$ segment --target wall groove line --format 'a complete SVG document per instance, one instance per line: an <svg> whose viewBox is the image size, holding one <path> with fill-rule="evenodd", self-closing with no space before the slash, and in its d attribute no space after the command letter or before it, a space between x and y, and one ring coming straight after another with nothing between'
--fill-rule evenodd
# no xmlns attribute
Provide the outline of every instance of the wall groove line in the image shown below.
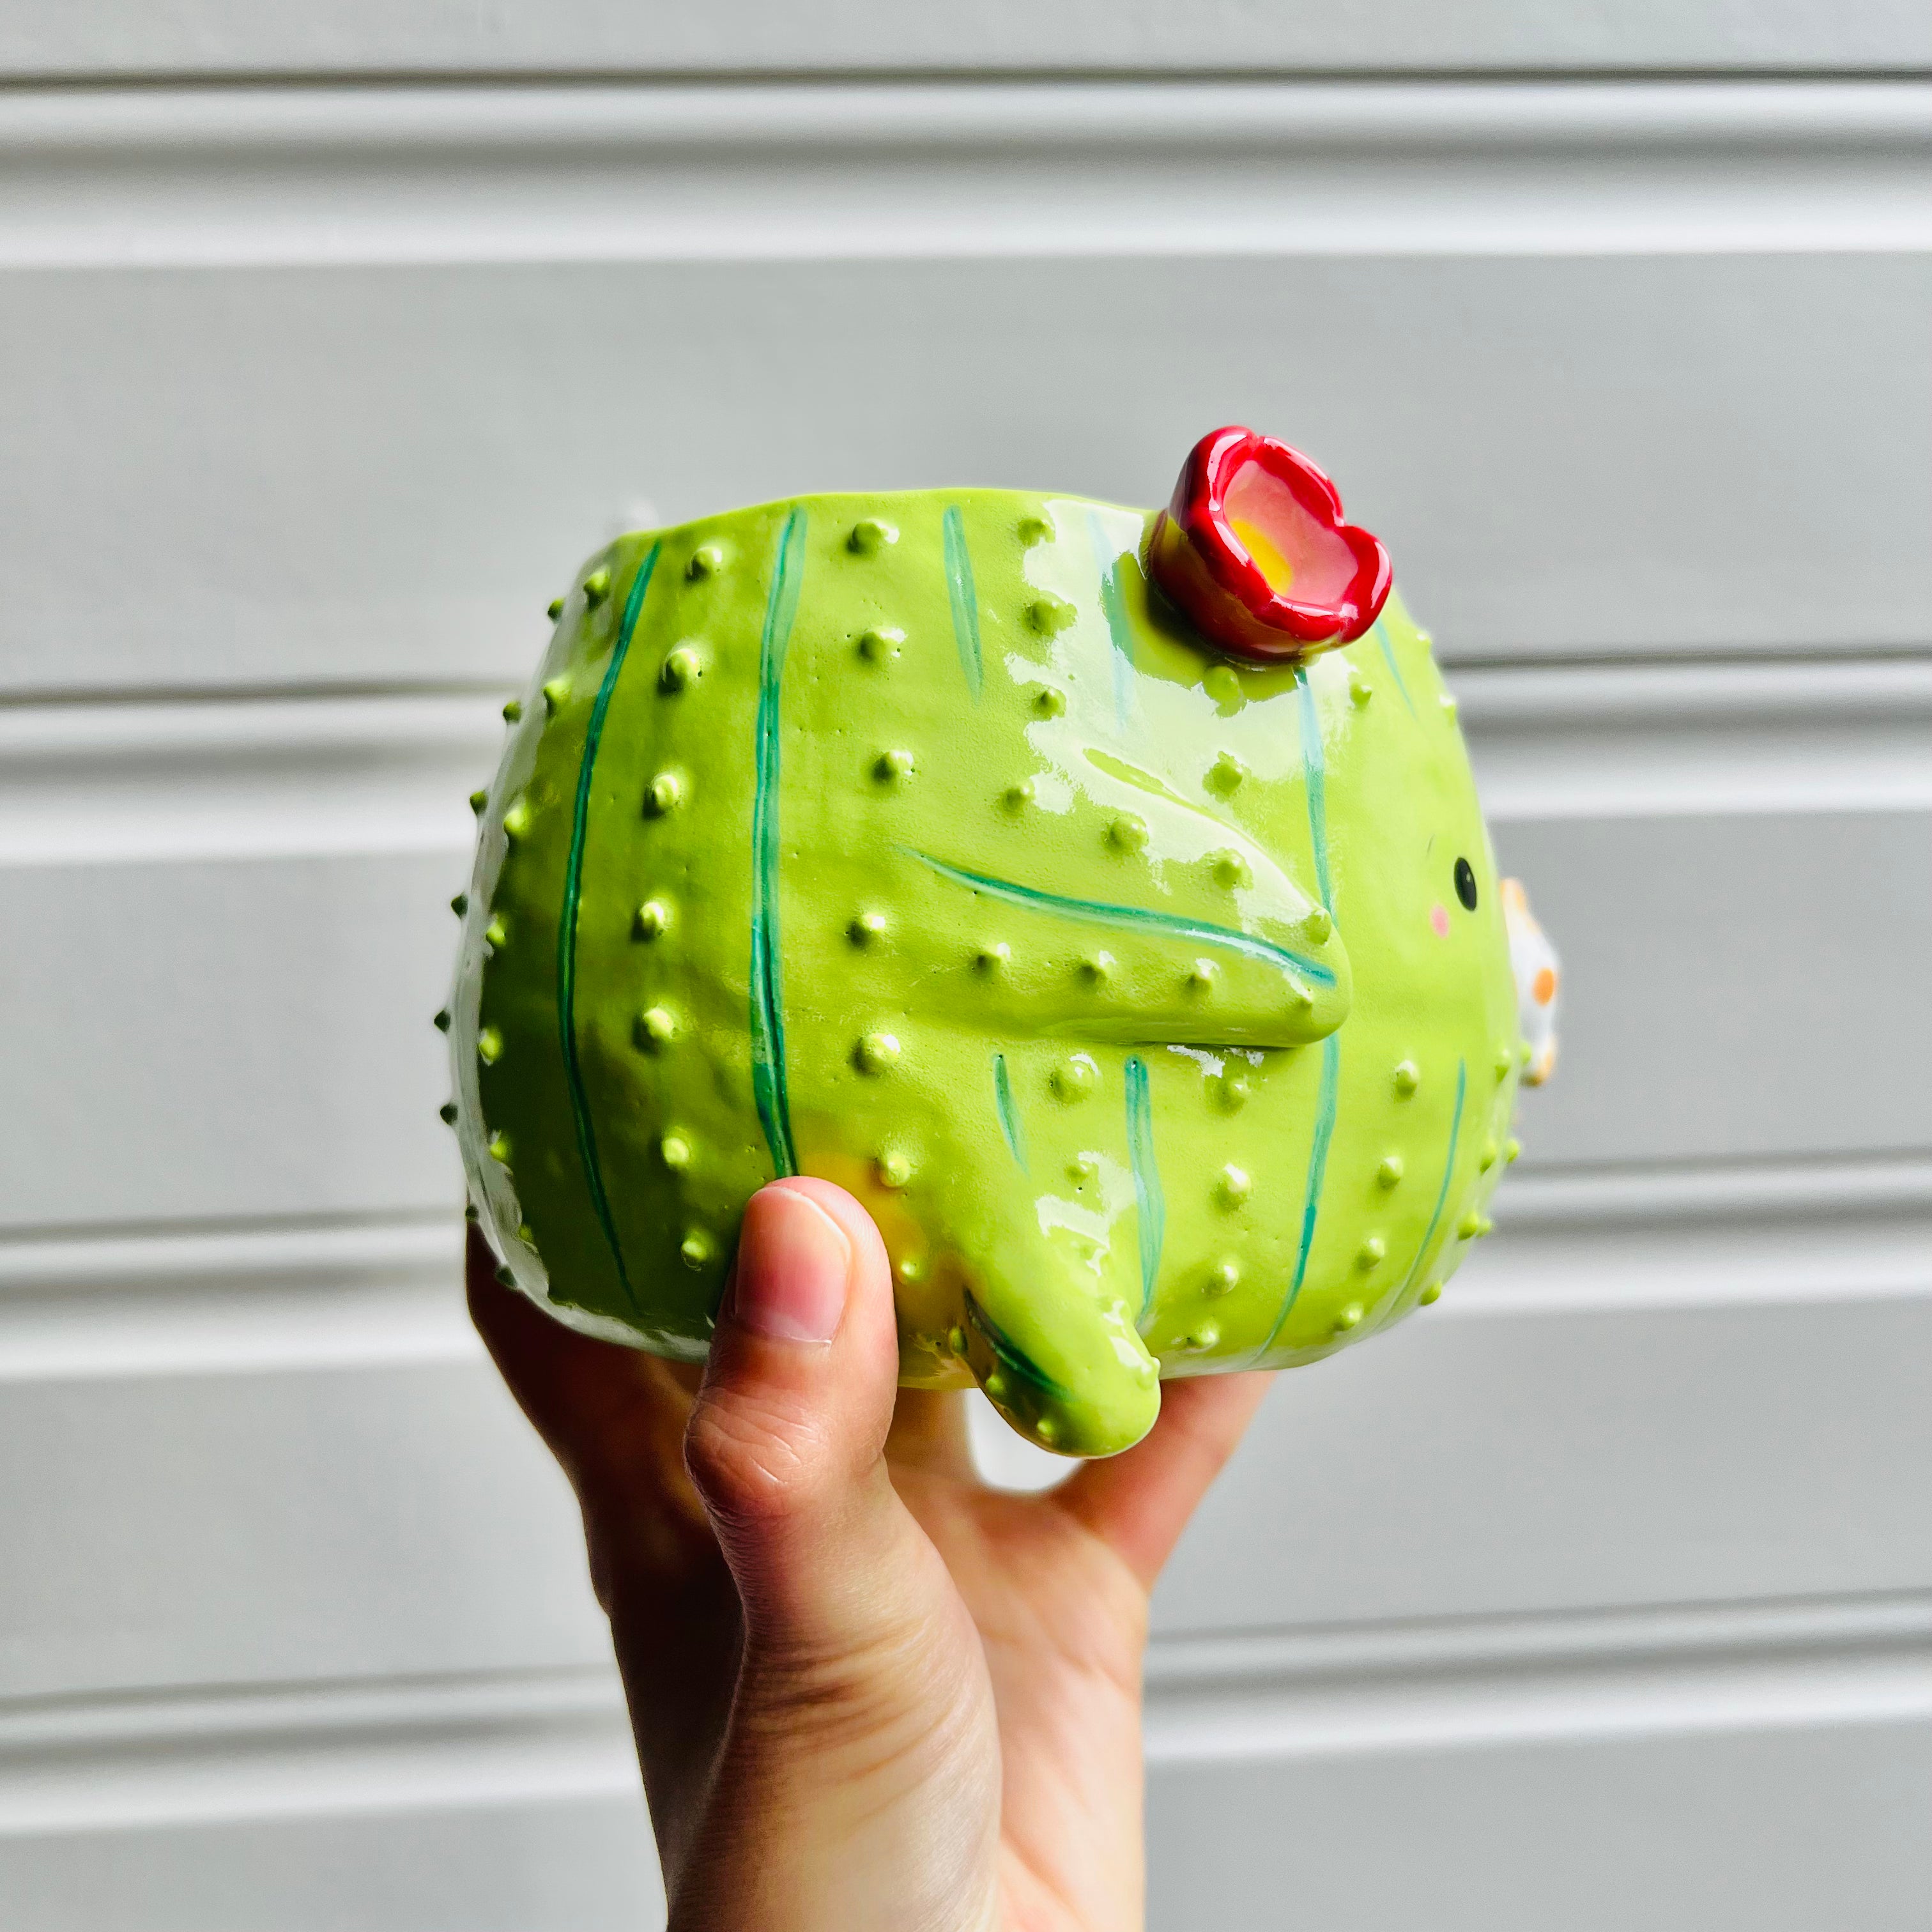
<svg viewBox="0 0 1932 1932"><path fill-rule="evenodd" d="M430 69L312 66L224 72L212 67L38 74L0 69L0 100L244 94L271 99L284 94L506 92L785 90L1136 87L1504 88L1536 86L1612 88L1909 87L1932 82L1932 62L1830 64L1670 65L1658 64L1511 65L1374 64L1324 68L1260 62L1148 64L1030 63L1018 66L816 65L655 68L643 64L536 66L516 71L457 64Z"/></svg>
<svg viewBox="0 0 1932 1932"><path fill-rule="evenodd" d="M467 852L474 833L466 794L493 771L502 742L500 687L477 691L238 695L126 704L81 701L0 708L0 865L82 865L142 859L254 858L314 853ZM1932 809L1932 658L1826 664L1722 663L1588 669L1448 668L1492 820L1552 818Z"/></svg>
<svg viewBox="0 0 1932 1932"><path fill-rule="evenodd" d="M1294 1759L1424 1747L1467 1748L1514 1741L1865 1724L1922 1724L1932 1717L1932 1596L1902 1592L1876 1596L1681 1606L1156 1640L1150 1654L1146 1732L1155 1767L1240 1759ZM614 1670L585 1667L32 1700L0 1705L0 1837L182 1825L200 1821L586 1798L634 1792L634 1769Z"/></svg>
<svg viewBox="0 0 1932 1932"><path fill-rule="evenodd" d="M1708 673L1741 680L1727 688L1735 700L1754 707L1754 688L1762 674L1796 670L1828 710L1839 693L1854 711L1874 708L1863 699L1864 674L1896 674L1897 682L1884 686L1911 702L1932 662L1932 644L1868 646L1826 641L1803 646L1742 641L1730 650L1706 646L1672 650L1663 662L1655 656L1550 646L1528 664L1520 653L1488 654L1480 647L1438 638L1436 656L1460 689L1465 680L1503 674L1563 680L1606 674L1654 675L1666 665L1688 684ZM499 676L255 682L238 680L201 685L119 683L94 688L52 686L0 689L0 721L89 711L134 713L146 710L368 700L451 700L500 703L514 688L508 679Z"/></svg>
<svg viewBox="0 0 1932 1932"><path fill-rule="evenodd" d="M0 94L0 158L10 185L0 208L0 268L376 262L837 259L1280 254L1540 255L1919 252L1932 245L1932 87L1922 82L1160 84L1156 83L310 89Z"/></svg>
<svg viewBox="0 0 1932 1932"><path fill-rule="evenodd" d="M1337 77L1355 72L1829 73L1894 72L1932 66L1932 34L1920 9L1898 0L1782 0L1777 6L1740 7L1714 0L1628 0L1552 8L1531 0L1473 0L1449 10L1422 0L1364 0L1345 8L1288 8L1262 0L1232 0L1182 13L1144 0L985 1L970 8L909 8L883 0L846 0L803 10L772 0L725 0L695 13L623 6L611 0L554 0L541 9L459 8L430 0L338 0L322 10L265 10L244 0L177 0L164 8L111 0L77 11L52 0L18 0L0 24L0 73L43 77L353 74L358 77L598 74L820 75L850 73L1004 76L1062 73L1302 72Z"/></svg>
<svg viewBox="0 0 1932 1932"><path fill-rule="evenodd" d="M112 1234L0 1240L0 1383L108 1383L123 1378L342 1371L426 1364L480 1365L483 1356L461 1302L460 1221L448 1217ZM1932 1160L1903 1160L1513 1176L1498 1202L1499 1235L1479 1250L1426 1322L1777 1308L1932 1298Z"/></svg>

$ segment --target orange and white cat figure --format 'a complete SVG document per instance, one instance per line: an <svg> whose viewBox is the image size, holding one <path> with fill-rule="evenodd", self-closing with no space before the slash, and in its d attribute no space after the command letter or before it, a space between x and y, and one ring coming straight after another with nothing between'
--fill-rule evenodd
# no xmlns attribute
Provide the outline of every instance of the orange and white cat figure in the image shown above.
<svg viewBox="0 0 1932 1932"><path fill-rule="evenodd" d="M1540 1085L1550 1076L1557 1059L1556 1011L1562 970L1556 950L1530 910L1524 889L1518 880L1508 878L1500 881L1500 892L1519 1002L1520 1030L1531 1054L1521 1077L1524 1085Z"/></svg>

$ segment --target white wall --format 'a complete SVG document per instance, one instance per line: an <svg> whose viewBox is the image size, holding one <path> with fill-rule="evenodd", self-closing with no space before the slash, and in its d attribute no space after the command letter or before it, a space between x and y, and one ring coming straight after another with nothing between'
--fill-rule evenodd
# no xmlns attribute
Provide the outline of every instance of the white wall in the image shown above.
<svg viewBox="0 0 1932 1932"><path fill-rule="evenodd" d="M1162 1588L1150 1687L1154 1924L1158 1930L1922 1927L1932 1806L1932 17L1919 5L1270 6L664 7L32 4L0 20L0 1920L10 1929L615 1928L660 1910L622 1718L565 1496L463 1328L436 1005L478 779L572 564L612 527L805 487L1016 480L1154 501L1204 425L1251 419L1318 452L1392 550L1454 673L1505 862L1527 875L1570 968L1562 1079L1529 1103L1496 1238L1436 1309L1373 1347L1285 1381Z"/></svg>

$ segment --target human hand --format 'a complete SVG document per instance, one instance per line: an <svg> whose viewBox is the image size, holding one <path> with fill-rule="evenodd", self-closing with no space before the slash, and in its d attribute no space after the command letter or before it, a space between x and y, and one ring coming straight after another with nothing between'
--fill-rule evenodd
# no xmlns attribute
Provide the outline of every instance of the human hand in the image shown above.
<svg viewBox="0 0 1932 1932"><path fill-rule="evenodd" d="M1261 1374L1222 1376L1168 1383L1155 1430L1124 1455L1082 1466L1048 1494L1017 1496L982 1486L968 1455L963 1396L900 1390L891 1277L884 1244L862 1207L830 1182L804 1178L773 1183L750 1202L708 1364L700 1372L574 1334L495 1281L489 1251L472 1230L467 1274L472 1317L514 1394L570 1476L583 1510L593 1582L613 1628L676 1932L1126 1932L1144 1918L1141 1680L1150 1588L1194 1508L1240 1438L1267 1384Z"/></svg>

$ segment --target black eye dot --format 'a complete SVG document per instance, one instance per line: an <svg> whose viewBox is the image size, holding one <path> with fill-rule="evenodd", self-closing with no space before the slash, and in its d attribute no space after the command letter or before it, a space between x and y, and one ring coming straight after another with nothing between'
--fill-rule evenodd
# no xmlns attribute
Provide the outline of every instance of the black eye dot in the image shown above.
<svg viewBox="0 0 1932 1932"><path fill-rule="evenodd" d="M1466 857L1459 857L1455 864L1454 876L1456 895L1463 908L1472 911L1476 909L1478 898L1477 881L1472 866Z"/></svg>

